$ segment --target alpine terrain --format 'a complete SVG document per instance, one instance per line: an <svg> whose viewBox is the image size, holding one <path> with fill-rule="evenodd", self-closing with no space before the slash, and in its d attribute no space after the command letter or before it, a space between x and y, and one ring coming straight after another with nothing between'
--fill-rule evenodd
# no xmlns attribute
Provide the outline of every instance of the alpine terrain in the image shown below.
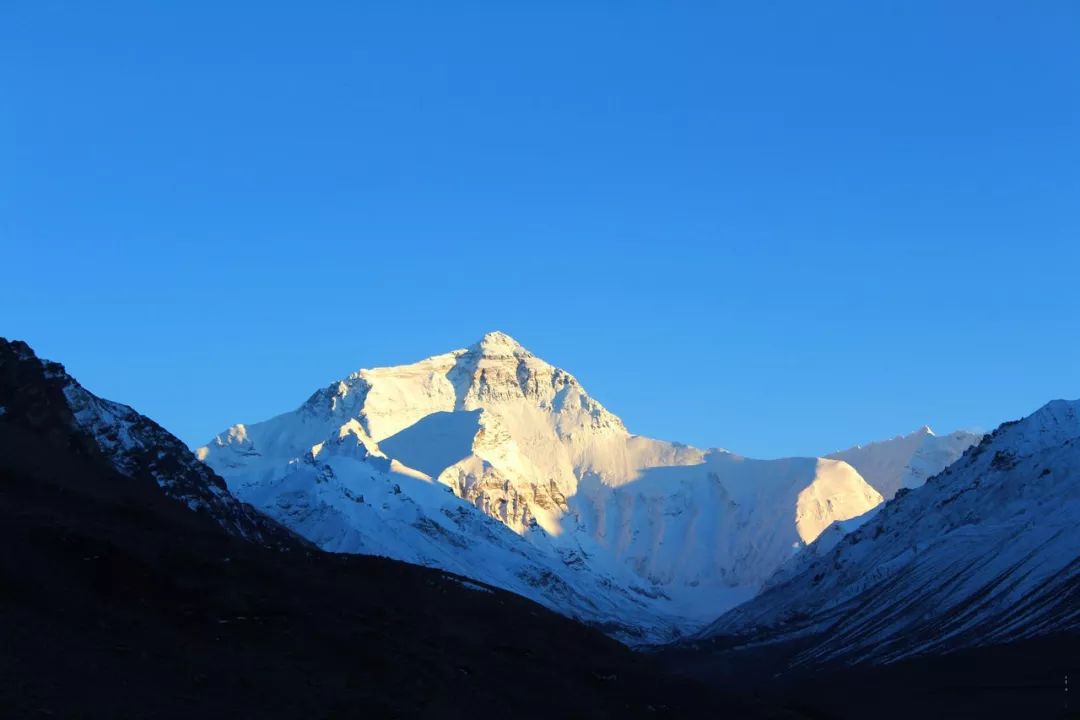
<svg viewBox="0 0 1080 720"><path fill-rule="evenodd" d="M517 717L802 717L788 712L774 713L752 699L736 701L696 683L671 677L651 658L633 652L611 639L518 596L441 571L384 559L324 553L226 493L223 481L168 432L131 408L96 397L71 378L60 364L39 360L26 344L0 339L0 616L0 716L5 718L382 717L477 718L495 713Z"/></svg>
<svg viewBox="0 0 1080 720"><path fill-rule="evenodd" d="M725 614L699 636L703 638L723 638L726 645L791 644L798 649L790 659L793 666L838 662L892 662L916 656L1012 643L1080 630L1080 442L1080 402L1053 401L1022 420L1003 424L941 473L914 490L901 490L866 523L838 541L831 550L803 557L773 578L759 596Z"/></svg>
<svg viewBox="0 0 1080 720"><path fill-rule="evenodd" d="M953 463L970 447L981 440L982 434L963 431L958 431L942 436L936 435L927 425L914 432L888 440L857 446L831 454L826 457L850 463L885 499L892 499L901 488L912 489L925 483L927 479Z"/></svg>
<svg viewBox="0 0 1080 720"><path fill-rule="evenodd" d="M826 458L750 459L719 449L706 450L631 434L620 419L591 397L572 375L541 360L504 333L492 332L472 346L407 365L359 371L314 393L300 408L265 421L233 426L196 451L198 456L225 479L233 493L322 548L336 552L376 554L449 570L522 594L567 615L595 624L630 642L660 642L697 629L755 593L777 568L834 523L862 516L884 498L848 461ZM915 447L905 455L893 451L900 473L917 453ZM951 458L929 452L927 462L945 463Z"/></svg>
<svg viewBox="0 0 1080 720"><path fill-rule="evenodd" d="M982 440L982 434L963 431L958 431L939 437L926 425L915 432L890 439L857 446L832 454L827 457L848 462L887 500L893 498L899 491L913 489L925 483L928 479L953 463L969 448ZM801 569L814 558L830 550L845 536L873 518L883 506L879 505L859 516L835 522L819 534L815 540L786 561L771 579L771 583Z"/></svg>

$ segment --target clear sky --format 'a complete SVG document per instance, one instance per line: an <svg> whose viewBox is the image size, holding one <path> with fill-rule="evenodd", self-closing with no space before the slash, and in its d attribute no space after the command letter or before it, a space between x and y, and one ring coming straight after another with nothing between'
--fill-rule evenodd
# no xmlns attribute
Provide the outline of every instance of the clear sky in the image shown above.
<svg viewBox="0 0 1080 720"><path fill-rule="evenodd" d="M990 428L1057 397L1080 398L1080 4L1074 2L369 2L71 2L7 0L0 9L0 334L28 340L44 355L61 361L93 391L148 413L190 443L200 443L233 422L258 420L295 407L317 388L357 368L406 362L469 344L491 329L501 329L572 374L636 432L759 456L818 453L915 429Z"/></svg>

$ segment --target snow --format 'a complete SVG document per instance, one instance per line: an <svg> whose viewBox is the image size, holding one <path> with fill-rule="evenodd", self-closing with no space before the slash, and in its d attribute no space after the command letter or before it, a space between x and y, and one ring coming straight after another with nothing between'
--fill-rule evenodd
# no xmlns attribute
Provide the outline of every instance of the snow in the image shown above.
<svg viewBox="0 0 1080 720"><path fill-rule="evenodd" d="M936 652L973 645L1012 641L1080 626L1080 482L1080 402L1053 401L1022 421L1004 424L927 483L888 502L853 533L825 533L829 540L781 569L759 596L719 618L703 635L737 635L752 643L811 635L817 636L796 662L827 660L890 662L919 653Z"/></svg>
<svg viewBox="0 0 1080 720"><path fill-rule="evenodd" d="M447 579L467 589L477 592L488 593L488 594L493 593L491 589L470 581L463 579L446 576Z"/></svg>
<svg viewBox="0 0 1080 720"><path fill-rule="evenodd" d="M382 441L379 446L386 454L433 477L439 475L443 470L472 455L473 442L481 427L480 417L482 410L456 412L435 412L423 418L407 428Z"/></svg>
<svg viewBox="0 0 1080 720"><path fill-rule="evenodd" d="M621 420L588 395L574 376L541 360L504 333L493 332L471 346L402 366L361 370L314 393L299 409L259 422L232 426L196 453L225 478L231 491L322 547L333 551L378 554L434 566L531 597L562 613L598 624L627 641L665 641L699 628L727 608L750 597L791 554L836 521L859 516L883 500L847 462L815 458L760 460L632 435Z"/></svg>
<svg viewBox="0 0 1080 720"><path fill-rule="evenodd" d="M929 426L924 426L914 432L883 441L853 447L827 456L850 463L863 478L887 499L893 498L900 490L917 488L960 458L967 449L980 441L983 435L960 430L944 436L936 436ZM835 522L818 532L815 540L807 541L806 551L795 556L781 567L768 582L769 586L789 577L814 559L828 552L847 535L875 516L880 507L876 507L860 515Z"/></svg>
<svg viewBox="0 0 1080 720"><path fill-rule="evenodd" d="M852 448L834 453L827 457L848 462L876 489L887 499L891 499L899 489L919 487L930 477L945 468L960 457L967 448L979 442L982 436L976 433L959 431L943 436L938 436L926 425L918 430L907 435Z"/></svg>
<svg viewBox="0 0 1080 720"><path fill-rule="evenodd" d="M268 543L279 530L247 502L328 551L377 554L434 567L483 583L450 578L478 591L504 587L635 644L671 641L689 633L735 635L752 644L801 637L809 640L797 663L824 659L892 661L924 652L1027 638L1080 625L1080 401L1055 401L983 438L967 432L937 437L929 428L821 458L751 459L720 449L701 449L634 435L565 371L551 366L502 333L489 333L478 344L408 365L359 371L314 393L300 408L262 422L233 425L192 455L175 437L131 408L94 396L54 363L41 364L44 379L59 384L76 424L121 474L154 480L166 494L241 536Z"/></svg>

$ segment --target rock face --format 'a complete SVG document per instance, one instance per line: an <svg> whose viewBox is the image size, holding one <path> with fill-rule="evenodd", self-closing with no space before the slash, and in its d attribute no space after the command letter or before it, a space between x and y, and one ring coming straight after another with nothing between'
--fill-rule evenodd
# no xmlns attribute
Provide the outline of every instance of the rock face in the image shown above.
<svg viewBox="0 0 1080 720"><path fill-rule="evenodd" d="M665 640L702 625L729 606L750 596L781 563L833 522L860 515L881 502L881 496L844 461L812 458L765 461L632 435L621 420L588 395L574 376L541 360L505 334L495 332L466 348L403 366L360 371L315 393L298 409L263 422L233 426L196 451L199 457L227 480L230 490L323 548L339 552L379 554L448 569L526 595L568 615L606 627L624 639L641 642Z"/></svg>
<svg viewBox="0 0 1080 720"><path fill-rule="evenodd" d="M743 643L799 639L806 647L795 660L796 664L827 661L891 661L919 654L1016 641L1080 628L1080 402L1053 401L1022 421L1004 424L966 452L961 459L917 489L899 493L862 526L836 542L835 546L775 579L758 597L720 617L700 637L734 636Z"/></svg>
<svg viewBox="0 0 1080 720"><path fill-rule="evenodd" d="M136 483L153 483L167 496L211 520L230 533L261 544L293 548L305 546L299 537L231 495L222 479L207 466L199 462L184 444L156 423L127 406L100 398L86 390L57 363L39 359L26 343L0 338L0 420L18 424L36 432L67 435L65 442L78 444L84 451Z"/></svg>

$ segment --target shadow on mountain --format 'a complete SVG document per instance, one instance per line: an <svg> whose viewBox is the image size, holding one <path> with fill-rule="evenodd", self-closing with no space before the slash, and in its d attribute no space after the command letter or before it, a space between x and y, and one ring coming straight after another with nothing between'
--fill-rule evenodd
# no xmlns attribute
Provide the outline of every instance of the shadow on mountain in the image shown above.
<svg viewBox="0 0 1080 720"><path fill-rule="evenodd" d="M447 412L434 412L422 418L410 426L379 442L379 448L389 457L435 478L445 469L472 455L474 440L480 430L480 410L478 410Z"/></svg>

